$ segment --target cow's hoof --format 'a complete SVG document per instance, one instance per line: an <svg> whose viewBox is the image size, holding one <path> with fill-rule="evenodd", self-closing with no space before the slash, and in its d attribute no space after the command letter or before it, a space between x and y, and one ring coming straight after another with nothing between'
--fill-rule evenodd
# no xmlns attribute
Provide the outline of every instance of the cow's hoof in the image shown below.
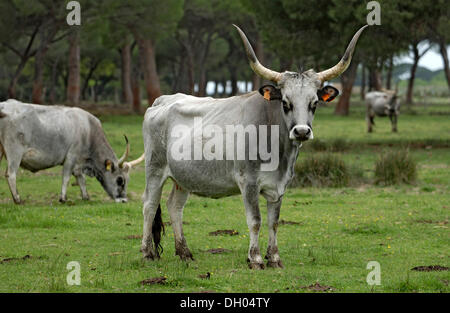
<svg viewBox="0 0 450 313"><path fill-rule="evenodd" d="M251 263L249 259L247 259L248 265L250 269L255 270L263 270L265 267L264 263L252 262Z"/></svg>
<svg viewBox="0 0 450 313"><path fill-rule="evenodd" d="M85 201L89 201L90 199L90 197L88 196L86 197L82 197L82 200Z"/></svg>
<svg viewBox="0 0 450 313"><path fill-rule="evenodd" d="M194 259L192 254L189 250L185 250L181 252L176 252L176 255L178 255L182 261L194 261Z"/></svg>
<svg viewBox="0 0 450 313"><path fill-rule="evenodd" d="M14 203L18 205L24 204L24 201L19 198L15 199L13 199Z"/></svg>
<svg viewBox="0 0 450 313"><path fill-rule="evenodd" d="M267 263L267 267L276 268L284 268L283 264L281 260L279 260L274 262L272 261L268 261Z"/></svg>
<svg viewBox="0 0 450 313"><path fill-rule="evenodd" d="M154 254L144 254L143 257L144 260L147 261L153 261L159 259L159 256L157 256Z"/></svg>
<svg viewBox="0 0 450 313"><path fill-rule="evenodd" d="M60 203L64 203L68 200L65 198L64 198L60 197L59 200Z"/></svg>

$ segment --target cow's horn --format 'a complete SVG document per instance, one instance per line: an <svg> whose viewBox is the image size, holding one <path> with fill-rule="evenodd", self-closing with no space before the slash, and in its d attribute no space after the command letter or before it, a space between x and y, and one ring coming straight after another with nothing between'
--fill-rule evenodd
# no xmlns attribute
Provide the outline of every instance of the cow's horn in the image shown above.
<svg viewBox="0 0 450 313"><path fill-rule="evenodd" d="M271 70L263 66L258 60L256 56L252 47L243 31L237 26L233 24L234 27L236 27L244 44L247 56L250 62L251 67L254 72L265 79L269 80L273 82L277 82L281 79L282 75L281 73Z"/></svg>
<svg viewBox="0 0 450 313"><path fill-rule="evenodd" d="M124 163L124 167L127 167L127 165L130 169L137 165L143 161L144 161L145 157L145 153L144 153L137 159L129 162L126 162Z"/></svg>
<svg viewBox="0 0 450 313"><path fill-rule="evenodd" d="M340 75L347 69L350 64L355 47L358 40L362 31L369 25L365 25L359 29L353 37L346 50L344 55L338 64L330 68L319 73L318 74L320 81L323 82L330 80Z"/></svg>
<svg viewBox="0 0 450 313"><path fill-rule="evenodd" d="M118 164L120 168L122 168L124 163L127 159L129 154L130 146L128 139L126 135L124 135L126 142L126 149L124 153L120 159L118 160Z"/></svg>

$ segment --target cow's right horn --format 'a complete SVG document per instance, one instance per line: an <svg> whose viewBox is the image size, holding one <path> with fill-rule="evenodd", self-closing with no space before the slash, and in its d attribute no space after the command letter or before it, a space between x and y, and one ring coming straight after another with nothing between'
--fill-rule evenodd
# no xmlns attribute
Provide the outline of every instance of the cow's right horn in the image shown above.
<svg viewBox="0 0 450 313"><path fill-rule="evenodd" d="M237 29L244 44L246 51L247 56L250 62L251 67L254 72L265 79L269 80L276 83L281 79L282 75L281 73L271 70L263 66L258 60L256 56L252 47L243 31L237 26L234 23L233 26Z"/></svg>

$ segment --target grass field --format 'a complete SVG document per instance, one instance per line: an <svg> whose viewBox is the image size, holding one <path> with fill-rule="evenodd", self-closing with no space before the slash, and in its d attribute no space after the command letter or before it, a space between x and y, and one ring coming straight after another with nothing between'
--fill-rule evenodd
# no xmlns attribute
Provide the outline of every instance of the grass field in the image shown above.
<svg viewBox="0 0 450 313"><path fill-rule="evenodd" d="M450 205L450 102L441 100L431 105L413 107L413 113L399 116L399 133L391 133L388 119L376 119L375 133L366 134L363 106L354 106L349 117L334 117L331 107L318 109L314 124L315 139L326 143L345 143L346 149L337 153L347 162L362 169L366 180L351 187L339 188L290 188L285 196L279 219L299 224L281 224L278 233L279 249L285 268L250 271L247 266L248 233L241 196L236 196L215 200L191 196L184 210L184 233L196 261L185 264L174 256L173 234L170 225L166 225L166 233L162 241L164 252L160 261L144 262L139 251L143 223L141 196L145 186L144 169L142 165L132 172L128 189L130 202L119 205L110 200L97 181L87 178L91 202L82 201L77 185L69 187L67 204L58 203L61 181L61 167L33 174L20 169L17 183L24 205L14 205L4 176L0 181L0 292L199 292L204 291L227 292L308 292L307 286L314 284L332 286L335 292L449 292L449 271L418 272L410 270L417 266L438 265L448 267L450 255L448 220ZM380 152L410 145L411 154L418 164L418 180L416 184L381 187L372 185L375 160ZM131 157L138 157L143 151L141 130L142 116L101 116L105 131L117 154L121 154L124 146L122 134L126 133L132 145ZM70 286L66 284L67 264L77 260L81 266L81 286ZM370 260L381 264L381 286L369 286L365 280L370 271L365 268ZM260 237L261 252L267 248L266 209L265 202L261 201L263 225ZM310 141L302 149L297 162L302 162L307 154L320 154ZM166 285L140 285L141 280L165 275ZM165 204L172 183L166 183L163 196L163 221L169 220ZM236 230L239 235L209 236L209 233L220 229ZM214 248L227 249L223 254L212 254L207 251ZM210 280L198 276L211 272ZM3 159L0 171L4 172L6 163Z"/></svg>

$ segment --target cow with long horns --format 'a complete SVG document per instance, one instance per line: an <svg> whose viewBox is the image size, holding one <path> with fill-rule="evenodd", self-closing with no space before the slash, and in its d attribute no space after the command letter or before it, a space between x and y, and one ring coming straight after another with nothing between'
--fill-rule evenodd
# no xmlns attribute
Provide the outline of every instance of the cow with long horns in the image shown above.
<svg viewBox="0 0 450 313"><path fill-rule="evenodd" d="M0 162L5 155L7 162L6 176L14 202L20 204L21 200L16 185L16 177L19 167L35 172L60 165L64 166L60 201L64 203L67 199L67 186L71 176L74 175L81 190L82 198L86 200L89 199L86 187L84 174L96 177L110 197L117 202L127 202L126 191L129 175L129 170L144 159L143 155L138 159L130 162L126 162L129 152L129 143L126 137L126 149L124 155L118 160L116 156L108 142L102 128L101 123L95 116L79 108L75 108L59 106L49 106L29 104L12 99L0 103Z"/></svg>
<svg viewBox="0 0 450 313"><path fill-rule="evenodd" d="M367 25L355 34L339 63L331 68L318 73L312 70L301 73L273 71L260 64L245 34L236 26L243 42L252 70L260 76L277 84L263 86L259 90L243 95L224 99L202 98L181 94L159 97L146 112L143 125L146 171L146 184L143 209L144 221L141 252L146 259L159 258L161 249L160 242L163 227L160 203L163 185L169 177L174 183L167 204L174 233L176 254L183 260L192 259L192 255L187 245L182 228L183 209L190 193L213 198L217 198L242 193L250 236L250 242L247 259L250 269L264 269L258 242L261 220L258 198L261 193L267 201L269 237L266 258L270 267L283 267L277 244L277 227L283 195L294 174L294 166L302 142L313 138L312 124L315 111L322 101L330 101L338 95L338 91L332 86L321 87L324 82L337 77L348 68L359 36ZM206 140L201 134L214 132L220 138L226 138L228 133L222 130L239 127L243 129L255 131L247 133L249 139L230 141L226 140L226 150L216 146L210 151L216 158L196 158L195 144ZM278 167L267 170L267 159L262 157L264 143L271 143L271 157L279 158ZM194 150L184 154L193 158L179 158L179 147L188 147L194 142ZM243 151L257 153L254 160L246 155L244 159L237 157ZM260 139L256 145L249 144L255 136ZM269 126L270 131L263 126Z"/></svg>

